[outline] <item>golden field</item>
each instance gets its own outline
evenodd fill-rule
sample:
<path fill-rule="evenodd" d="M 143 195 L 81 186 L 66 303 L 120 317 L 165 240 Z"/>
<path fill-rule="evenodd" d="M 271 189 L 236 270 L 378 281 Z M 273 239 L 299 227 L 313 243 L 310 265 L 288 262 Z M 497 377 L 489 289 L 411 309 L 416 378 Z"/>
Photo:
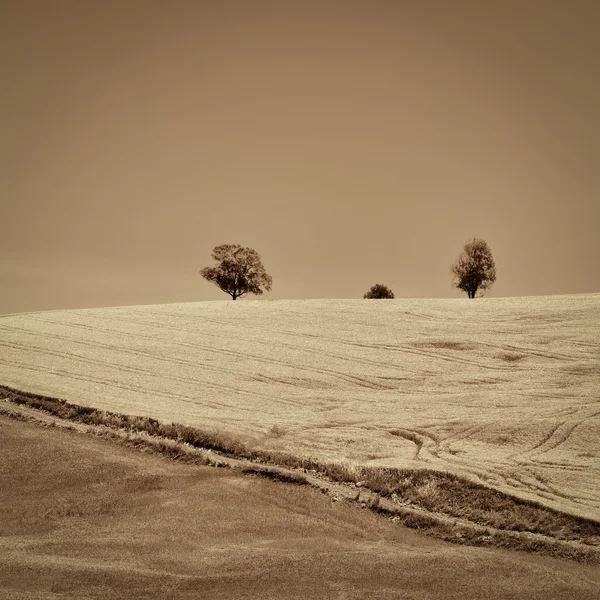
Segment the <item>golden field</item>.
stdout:
<path fill-rule="evenodd" d="M 456 473 L 517 496 L 534 500 L 569 513 L 600 519 L 600 294 L 497 299 L 339 300 L 210 302 L 28 313 L 0 317 L 0 383 L 18 389 L 62 398 L 74 403 L 122 413 L 147 416 L 232 434 L 251 446 L 360 465 L 426 468 Z"/>

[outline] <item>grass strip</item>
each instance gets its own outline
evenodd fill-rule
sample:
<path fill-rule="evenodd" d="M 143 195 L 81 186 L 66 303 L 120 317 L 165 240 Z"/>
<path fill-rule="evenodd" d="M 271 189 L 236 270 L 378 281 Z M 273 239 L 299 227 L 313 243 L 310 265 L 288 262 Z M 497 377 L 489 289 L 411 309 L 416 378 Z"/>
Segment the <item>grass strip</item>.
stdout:
<path fill-rule="evenodd" d="M 308 483 L 302 472 L 323 475 L 334 482 L 352 484 L 375 493 L 380 498 L 389 500 L 385 509 L 378 501 L 369 503 L 369 508 L 399 519 L 408 527 L 435 531 L 436 536 L 453 542 L 528 550 L 547 553 L 553 541 L 568 543 L 550 549 L 551 555 L 587 562 L 598 560 L 600 544 L 600 522 L 561 512 L 531 500 L 519 498 L 450 473 L 423 469 L 407 469 L 372 467 L 334 462 L 251 448 L 229 435 L 218 432 L 209 432 L 176 423 L 162 423 L 151 417 L 132 416 L 78 405 L 59 399 L 0 386 L 0 395 L 14 403 L 42 411 L 68 421 L 132 433 L 131 445 L 151 446 L 153 450 L 178 460 L 186 453 L 186 447 L 212 451 L 231 458 L 248 460 L 258 464 L 242 467 L 244 472 L 298 484 Z M 435 514 L 468 522 L 468 527 L 463 527 L 456 521 L 452 524 L 443 524 Z M 203 464 L 221 465 L 216 457 L 202 459 Z M 546 542 L 526 534 L 536 534 L 554 539 Z M 301 473 L 285 471 L 281 467 L 299 470 Z"/>

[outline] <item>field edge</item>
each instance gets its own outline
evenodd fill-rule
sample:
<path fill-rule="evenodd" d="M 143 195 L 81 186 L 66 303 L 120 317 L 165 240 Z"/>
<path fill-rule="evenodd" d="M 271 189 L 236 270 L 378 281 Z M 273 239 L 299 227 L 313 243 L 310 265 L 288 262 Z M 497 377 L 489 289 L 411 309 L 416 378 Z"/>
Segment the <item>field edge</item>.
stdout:
<path fill-rule="evenodd" d="M 332 502 L 344 500 L 377 512 L 395 522 L 433 537 L 458 544 L 526 551 L 588 564 L 600 564 L 600 521 L 564 513 L 529 500 L 525 500 L 451 474 L 424 469 L 412 470 L 354 466 L 250 448 L 234 437 L 173 423 L 162 423 L 152 418 L 127 415 L 77 405 L 61 399 L 27 392 L 0 385 L 0 398 L 8 402 L 5 407 L 0 406 L 0 414 L 37 423 L 42 426 L 59 427 L 98 436 L 145 451 L 159 454 L 173 460 L 216 467 L 233 468 L 249 475 L 258 475 L 289 483 L 314 486 L 330 496 Z M 458 503 L 448 507 L 448 498 L 455 498 Z"/>

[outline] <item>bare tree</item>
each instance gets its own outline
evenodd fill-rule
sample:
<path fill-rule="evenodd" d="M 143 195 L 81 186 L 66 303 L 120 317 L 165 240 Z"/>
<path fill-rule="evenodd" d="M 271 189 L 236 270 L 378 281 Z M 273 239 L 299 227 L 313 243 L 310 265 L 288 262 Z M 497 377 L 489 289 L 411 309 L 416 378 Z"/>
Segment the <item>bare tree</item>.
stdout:
<path fill-rule="evenodd" d="M 451 271 L 454 276 L 454 285 L 459 289 L 467 293 L 469 298 L 474 298 L 479 290 L 488 290 L 496 280 L 496 269 L 491 250 L 487 243 L 483 239 L 475 238 L 466 243 L 462 252 L 455 263 L 451 267 Z"/>
<path fill-rule="evenodd" d="M 234 300 L 249 293 L 259 295 L 263 293 L 263 289 L 269 291 L 272 285 L 272 278 L 266 272 L 259 255 L 255 250 L 237 245 L 224 244 L 214 248 L 211 256 L 217 262 L 216 266 L 203 268 L 200 273 L 204 278 L 218 286 L 223 291 L 230 295 Z"/>
<path fill-rule="evenodd" d="M 386 286 L 381 284 L 375 284 L 364 294 L 363 298 L 368 299 L 393 299 L 394 295 L 392 291 Z"/>

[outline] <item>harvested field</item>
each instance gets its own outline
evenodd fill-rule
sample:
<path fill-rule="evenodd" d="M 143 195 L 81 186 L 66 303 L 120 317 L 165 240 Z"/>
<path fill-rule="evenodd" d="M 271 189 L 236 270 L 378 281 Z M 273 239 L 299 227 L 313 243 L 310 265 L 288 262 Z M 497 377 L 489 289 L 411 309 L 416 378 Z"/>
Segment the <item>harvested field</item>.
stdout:
<path fill-rule="evenodd" d="M 343 501 L 335 502 L 311 487 L 288 485 L 224 469 L 183 464 L 118 445 L 105 439 L 0 417 L 0 598 L 14 600 L 34 598 L 71 598 L 81 600 L 104 598 L 282 598 L 295 599 L 381 598 L 516 599 L 596 599 L 600 591 L 600 570 L 596 567 L 521 553 L 459 546 L 424 537 L 368 510 L 360 510 Z"/>
<path fill-rule="evenodd" d="M 462 300 L 212 302 L 48 312 L 7 316 L 0 319 L 0 383 L 19 389 L 66 399 L 80 405 L 181 423 L 235 438 L 246 447 L 341 463 L 346 470 L 356 467 L 427 469 L 447 472 L 574 515 L 600 520 L 600 294 L 548 297 Z"/>

